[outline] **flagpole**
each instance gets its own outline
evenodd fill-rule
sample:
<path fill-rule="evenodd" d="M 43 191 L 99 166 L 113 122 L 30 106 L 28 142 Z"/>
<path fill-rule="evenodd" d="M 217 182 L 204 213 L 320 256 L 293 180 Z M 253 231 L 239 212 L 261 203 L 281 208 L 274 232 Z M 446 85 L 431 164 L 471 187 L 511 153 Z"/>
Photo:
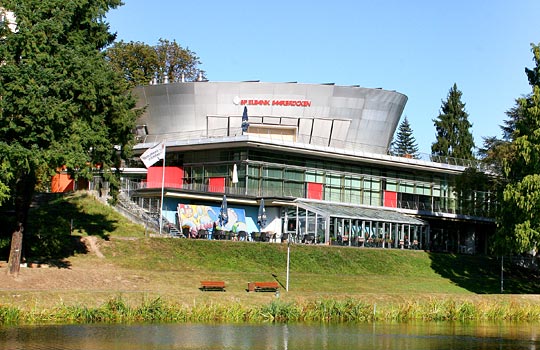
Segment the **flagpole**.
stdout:
<path fill-rule="evenodd" d="M 165 168 L 166 151 L 166 147 L 164 144 L 163 155 L 162 175 L 161 198 L 160 205 L 160 214 L 159 231 L 160 237 L 162 233 L 163 217 L 163 210 L 164 190 Z"/>
<path fill-rule="evenodd" d="M 290 238 L 288 235 L 287 240 L 287 262 L 286 281 L 286 290 L 288 293 L 289 289 L 289 285 L 290 267 Z"/>

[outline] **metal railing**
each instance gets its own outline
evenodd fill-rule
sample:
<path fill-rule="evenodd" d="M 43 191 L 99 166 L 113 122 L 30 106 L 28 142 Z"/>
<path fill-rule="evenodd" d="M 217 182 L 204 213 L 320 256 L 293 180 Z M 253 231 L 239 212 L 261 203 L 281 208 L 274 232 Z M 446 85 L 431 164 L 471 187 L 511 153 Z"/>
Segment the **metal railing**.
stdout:
<path fill-rule="evenodd" d="M 462 200 L 460 205 L 456 200 L 451 200 L 445 205 L 435 202 L 431 202 L 408 200 L 397 200 L 384 203 L 389 208 L 393 208 L 417 211 L 450 214 L 465 215 L 490 218 L 494 215 L 496 208 L 496 204 L 492 203 L 476 203 L 472 200 Z M 175 189 L 188 192 L 220 195 L 229 195 L 254 198 L 280 198 L 292 200 L 298 198 L 307 198 L 304 190 L 301 194 L 299 190 L 289 189 L 247 189 L 242 186 L 214 186 L 206 184 L 196 183 L 183 184 L 177 183 L 164 183 L 163 187 L 169 189 Z M 136 194 L 137 190 L 148 189 L 161 189 L 161 182 L 135 182 L 125 179 L 122 183 L 122 190 L 132 194 Z"/>
<path fill-rule="evenodd" d="M 342 151 L 358 152 L 367 156 L 377 157 L 388 160 L 395 160 L 396 157 L 405 159 L 409 162 L 413 163 L 424 162 L 429 162 L 467 168 L 474 168 L 480 171 L 490 172 L 494 171 L 491 167 L 476 159 L 463 159 L 446 156 L 441 156 L 425 153 L 418 153 L 416 157 L 406 156 L 395 156 L 389 155 L 388 149 L 364 143 L 360 143 L 301 134 L 297 134 L 292 140 L 290 134 L 286 133 L 281 133 L 279 129 L 274 129 L 266 134 L 249 134 L 242 132 L 241 126 L 237 128 L 227 128 L 207 130 L 196 130 L 181 132 L 168 133 L 139 136 L 137 139 L 139 143 L 154 144 L 164 141 L 189 141 L 190 144 L 202 143 L 219 138 L 229 138 L 238 139 L 241 137 L 263 141 L 269 141 L 294 145 L 305 148 L 312 147 L 323 147 L 328 151 L 339 153 L 345 153 Z"/>

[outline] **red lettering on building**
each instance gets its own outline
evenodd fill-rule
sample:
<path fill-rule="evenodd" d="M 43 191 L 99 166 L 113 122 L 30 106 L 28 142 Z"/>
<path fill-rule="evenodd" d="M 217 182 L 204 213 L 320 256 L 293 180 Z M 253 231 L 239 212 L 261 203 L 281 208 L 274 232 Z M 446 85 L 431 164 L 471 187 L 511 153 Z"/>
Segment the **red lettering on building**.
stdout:
<path fill-rule="evenodd" d="M 311 100 L 278 100 L 256 99 L 240 99 L 240 105 L 255 106 L 279 106 L 300 107 L 311 107 Z"/>
<path fill-rule="evenodd" d="M 287 106 L 306 107 L 310 107 L 311 105 L 311 101 L 309 100 L 273 100 L 272 103 L 273 106 Z"/>
<path fill-rule="evenodd" d="M 240 103 L 242 105 L 254 105 L 252 106 L 260 105 L 264 105 L 269 106 L 270 104 L 270 100 L 260 100 L 253 99 L 249 100 L 241 100 Z"/>

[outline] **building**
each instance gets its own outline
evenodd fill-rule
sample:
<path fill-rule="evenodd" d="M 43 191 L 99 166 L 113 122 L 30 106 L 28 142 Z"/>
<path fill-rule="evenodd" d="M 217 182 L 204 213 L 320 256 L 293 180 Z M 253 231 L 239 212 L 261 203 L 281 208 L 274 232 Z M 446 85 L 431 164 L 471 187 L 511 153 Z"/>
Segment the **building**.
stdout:
<path fill-rule="evenodd" d="M 17 27 L 16 18 L 13 12 L 0 7 L 0 27 L 2 27 L 6 26 L 10 31 L 15 33 L 18 31 Z"/>
<path fill-rule="evenodd" d="M 246 82 L 213 82 L 203 81 L 141 86 L 134 90 L 140 107 L 147 108 L 138 122 L 136 156 L 162 142 L 166 145 L 165 164 L 159 162 L 147 169 L 131 165 L 131 175 L 124 177 L 124 185 L 133 200 L 149 211 L 160 212 L 169 224 L 185 233 L 211 235 L 215 232 L 225 195 L 228 217 L 224 230 L 246 231 L 259 239 L 259 232 L 273 240 L 287 239 L 309 243 L 429 249 L 472 253 L 486 251 L 488 237 L 494 230 L 492 214 L 495 204 L 490 193 L 470 190 L 465 199 L 455 194 L 456 179 L 471 165 L 450 159 L 416 159 L 388 155 L 388 149 L 407 100 L 406 96 L 398 92 L 355 86 L 337 86 L 333 84 L 317 84 Z M 267 218 L 261 223 L 261 201 Z"/>

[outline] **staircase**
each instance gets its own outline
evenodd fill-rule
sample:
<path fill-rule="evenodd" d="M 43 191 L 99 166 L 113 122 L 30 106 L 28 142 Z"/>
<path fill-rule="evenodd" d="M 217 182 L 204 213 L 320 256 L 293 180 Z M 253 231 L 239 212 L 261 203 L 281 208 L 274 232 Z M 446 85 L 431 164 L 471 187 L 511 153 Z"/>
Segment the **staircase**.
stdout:
<path fill-rule="evenodd" d="M 118 200 L 115 209 L 124 216 L 133 222 L 145 226 L 147 230 L 151 230 L 156 234 L 160 232 L 159 221 L 159 216 L 153 215 L 132 201 L 128 196 L 126 192 L 121 191 L 118 196 Z M 162 227 L 162 234 L 165 234 L 180 238 L 185 238 L 185 236 L 174 224 L 170 222 L 163 216 Z"/>

